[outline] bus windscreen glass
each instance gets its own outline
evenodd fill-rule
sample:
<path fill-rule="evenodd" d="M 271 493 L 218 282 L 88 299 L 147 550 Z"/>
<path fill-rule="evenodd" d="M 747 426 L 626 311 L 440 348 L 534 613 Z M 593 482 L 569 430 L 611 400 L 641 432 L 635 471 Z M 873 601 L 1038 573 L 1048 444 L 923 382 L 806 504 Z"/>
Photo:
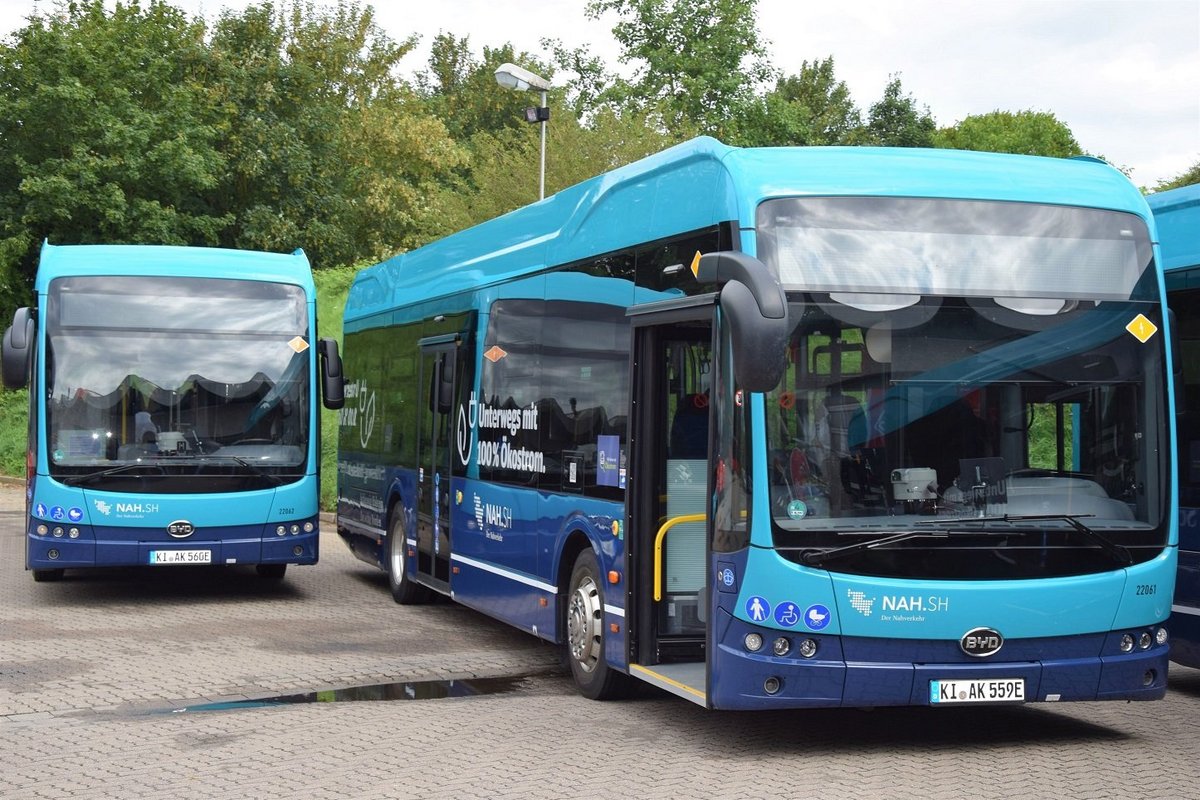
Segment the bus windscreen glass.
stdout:
<path fill-rule="evenodd" d="M 48 300 L 46 436 L 51 474 L 67 482 L 114 489 L 152 474 L 169 483 L 165 491 L 216 491 L 215 478 L 238 477 L 241 486 L 274 485 L 305 472 L 309 419 L 310 348 L 305 293 L 299 286 L 223 279 L 106 276 L 61 278 L 51 283 Z"/>
<path fill-rule="evenodd" d="M 760 240 L 791 245 L 765 249 L 765 261 L 788 277 L 791 324 L 787 370 L 777 389 L 767 395 L 769 480 L 776 545 L 804 563 L 848 572 L 899 577 L 997 579 L 1085 574 L 1154 558 L 1166 544 L 1170 447 L 1164 440 L 1163 321 L 1154 297 L 1157 286 L 1145 226 L 1130 216 L 1079 209 L 1050 209 L 1059 229 L 1013 204 L 873 198 L 858 205 L 863 217 L 842 222 L 860 232 L 843 238 L 836 264 L 794 247 L 836 236 L 830 227 L 812 235 L 777 227 L 805 220 L 809 202 L 825 209 L 827 199 L 778 201 L 787 213 L 764 212 Z M 923 265 L 922 279 L 893 286 L 886 280 L 898 263 Z M 1038 224 L 1038 236 L 1020 235 L 1006 225 L 1016 217 Z M 995 208 L 1001 234 L 983 231 L 984 205 Z M 960 235 L 950 223 L 959 202 L 967 207 Z M 1008 296 L 984 292 L 984 286 L 1004 286 Z M 875 274 L 875 283 L 854 281 Z M 926 229 L 936 219 L 936 236 Z"/>

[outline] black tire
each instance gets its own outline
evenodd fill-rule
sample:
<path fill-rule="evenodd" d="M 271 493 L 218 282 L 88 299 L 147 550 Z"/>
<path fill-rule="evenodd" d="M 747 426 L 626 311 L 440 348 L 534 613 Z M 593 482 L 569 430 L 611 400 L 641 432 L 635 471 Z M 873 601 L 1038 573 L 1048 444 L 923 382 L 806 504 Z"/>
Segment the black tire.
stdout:
<path fill-rule="evenodd" d="M 31 571 L 35 582 L 55 582 L 62 579 L 65 570 L 61 568 L 55 569 L 35 569 Z"/>
<path fill-rule="evenodd" d="M 583 696 L 595 700 L 612 700 L 627 696 L 629 688 L 629 677 L 611 668 L 605 658 L 604 591 L 595 554 L 590 548 L 578 554 L 569 580 L 564 612 L 563 640 L 564 656 L 577 686 Z"/>
<path fill-rule="evenodd" d="M 277 580 L 282 580 L 286 572 L 287 564 L 256 564 L 256 570 L 257 574 L 264 579 Z"/>
<path fill-rule="evenodd" d="M 386 566 L 390 591 L 395 602 L 402 605 L 413 605 L 425 602 L 430 598 L 426 588 L 415 583 L 407 574 L 407 547 L 403 508 L 395 507 L 391 514 L 391 521 L 389 527 Z"/>

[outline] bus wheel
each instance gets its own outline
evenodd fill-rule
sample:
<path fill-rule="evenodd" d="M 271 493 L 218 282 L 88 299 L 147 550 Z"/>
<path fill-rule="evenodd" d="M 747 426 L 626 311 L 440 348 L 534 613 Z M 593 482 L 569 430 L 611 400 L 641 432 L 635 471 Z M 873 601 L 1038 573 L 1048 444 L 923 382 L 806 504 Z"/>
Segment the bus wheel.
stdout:
<path fill-rule="evenodd" d="M 287 564 L 256 564 L 256 573 L 263 578 L 275 580 L 281 580 L 284 576 L 286 572 Z"/>
<path fill-rule="evenodd" d="M 594 552 L 587 548 L 577 557 L 570 579 L 567 599 L 565 648 L 566 658 L 577 686 L 584 696 L 596 700 L 616 699 L 626 694 L 628 677 L 611 668 L 605 659 L 603 587 L 599 577 L 599 569 Z"/>
<path fill-rule="evenodd" d="M 407 555 L 406 528 L 403 520 L 404 510 L 398 507 L 393 511 L 391 523 L 389 527 L 387 569 L 390 590 L 395 602 L 404 605 L 419 604 L 427 599 L 425 588 L 415 583 L 407 573 Z"/>
<path fill-rule="evenodd" d="M 57 569 L 35 569 L 31 571 L 35 582 L 53 582 L 58 581 L 64 576 L 64 569 L 59 568 Z"/>

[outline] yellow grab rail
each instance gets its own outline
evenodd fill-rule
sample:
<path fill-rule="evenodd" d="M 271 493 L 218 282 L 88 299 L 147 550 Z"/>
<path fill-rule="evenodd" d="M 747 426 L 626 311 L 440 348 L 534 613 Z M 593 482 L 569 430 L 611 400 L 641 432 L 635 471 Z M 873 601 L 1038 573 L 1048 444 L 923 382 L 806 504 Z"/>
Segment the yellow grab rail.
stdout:
<path fill-rule="evenodd" d="M 661 526 L 656 535 L 654 550 L 654 600 L 659 602 L 662 598 L 662 544 L 668 531 L 678 524 L 694 522 L 704 522 L 708 516 L 702 512 L 698 514 L 683 515 L 668 520 Z"/>

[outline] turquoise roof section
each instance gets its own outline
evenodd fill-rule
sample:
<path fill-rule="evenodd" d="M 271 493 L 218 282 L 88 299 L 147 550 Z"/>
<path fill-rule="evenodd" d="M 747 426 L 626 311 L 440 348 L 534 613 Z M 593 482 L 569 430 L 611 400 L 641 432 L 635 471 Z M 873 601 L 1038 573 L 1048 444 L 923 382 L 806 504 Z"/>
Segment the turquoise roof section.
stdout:
<path fill-rule="evenodd" d="M 46 242 L 42 247 L 36 281 L 36 290 L 40 295 L 46 293 L 49 282 L 58 277 L 82 275 L 206 277 L 274 282 L 301 286 L 309 298 L 315 297 L 315 287 L 309 261 L 303 251 L 298 249 L 290 254 L 216 248 L 157 245 L 53 245 Z"/>
<path fill-rule="evenodd" d="M 1147 201 L 1154 215 L 1164 269 L 1168 271 L 1200 266 L 1200 183 L 1150 195 Z"/>
<path fill-rule="evenodd" d="M 1141 194 L 1119 171 L 1093 158 L 1061 159 L 948 150 L 841 147 L 815 148 L 732 148 L 708 137 L 700 137 L 575 185 L 545 199 L 360 271 L 351 289 L 344 317 L 350 322 L 426 300 L 491 285 L 556 266 L 727 221 L 751 230 L 759 203 L 770 198 L 804 196 L 902 196 L 1031 202 L 1099 208 L 1133 213 L 1149 221 L 1149 211 Z"/>

